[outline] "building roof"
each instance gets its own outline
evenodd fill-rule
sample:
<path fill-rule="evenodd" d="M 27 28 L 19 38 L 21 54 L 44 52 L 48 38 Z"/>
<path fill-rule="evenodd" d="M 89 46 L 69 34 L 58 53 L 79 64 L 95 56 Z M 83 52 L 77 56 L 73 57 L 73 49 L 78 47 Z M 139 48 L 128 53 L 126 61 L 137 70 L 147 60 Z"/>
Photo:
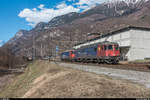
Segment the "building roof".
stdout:
<path fill-rule="evenodd" d="M 118 45 L 119 44 L 115 42 L 103 41 L 104 42 L 99 42 L 97 43 L 84 46 L 83 46 L 80 48 L 78 49 L 87 48 L 85 47 L 90 47 L 93 46 L 91 47 L 98 45 L 98 44 L 109 45 L 114 44 Z"/>
<path fill-rule="evenodd" d="M 89 42 L 95 40 L 106 37 L 110 35 L 116 34 L 122 32 L 132 29 L 136 29 L 141 30 L 150 31 L 150 28 L 149 27 L 145 27 L 133 26 L 127 26 L 125 27 L 124 27 L 120 29 L 107 33 L 105 33 L 93 39 L 89 40 L 79 43 L 75 44 L 74 46 L 75 46 Z"/>
<path fill-rule="evenodd" d="M 87 35 L 89 36 L 94 35 L 100 35 L 100 33 L 88 33 Z"/>
<path fill-rule="evenodd" d="M 74 49 L 69 49 L 71 50 L 66 50 L 62 52 L 67 52 L 74 51 Z"/>

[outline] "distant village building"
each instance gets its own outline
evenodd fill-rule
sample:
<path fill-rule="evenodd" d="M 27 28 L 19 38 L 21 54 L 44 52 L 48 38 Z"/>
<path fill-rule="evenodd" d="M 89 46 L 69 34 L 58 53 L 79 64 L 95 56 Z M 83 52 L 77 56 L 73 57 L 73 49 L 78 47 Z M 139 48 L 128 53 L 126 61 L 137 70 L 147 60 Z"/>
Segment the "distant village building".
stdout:
<path fill-rule="evenodd" d="M 150 58 L 150 28 L 142 27 L 129 26 L 124 28 L 123 28 L 116 31 L 115 31 L 102 35 L 90 40 L 91 41 L 84 41 L 86 42 L 76 44 L 73 48 L 76 49 L 86 45 L 92 44 L 105 41 L 116 42 L 119 44 L 120 48 L 121 55 L 122 59 L 127 59 L 128 61 L 132 61 L 142 59 Z"/>

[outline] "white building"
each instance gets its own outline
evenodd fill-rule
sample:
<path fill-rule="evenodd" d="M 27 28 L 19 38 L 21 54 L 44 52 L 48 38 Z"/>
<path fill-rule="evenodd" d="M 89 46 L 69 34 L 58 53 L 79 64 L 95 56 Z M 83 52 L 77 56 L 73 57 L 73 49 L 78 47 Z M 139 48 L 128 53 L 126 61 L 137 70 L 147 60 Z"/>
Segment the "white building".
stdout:
<path fill-rule="evenodd" d="M 119 30 L 111 32 L 112 33 L 108 33 L 104 35 L 98 37 L 88 42 L 86 42 L 78 44 L 72 48 L 76 49 L 86 45 L 92 44 L 105 41 L 116 42 L 119 44 L 120 48 L 121 55 L 123 58 L 127 58 L 129 60 L 127 61 L 132 61 L 140 59 L 150 58 L 150 28 L 140 27 L 129 26 L 124 28 L 123 28 Z"/>

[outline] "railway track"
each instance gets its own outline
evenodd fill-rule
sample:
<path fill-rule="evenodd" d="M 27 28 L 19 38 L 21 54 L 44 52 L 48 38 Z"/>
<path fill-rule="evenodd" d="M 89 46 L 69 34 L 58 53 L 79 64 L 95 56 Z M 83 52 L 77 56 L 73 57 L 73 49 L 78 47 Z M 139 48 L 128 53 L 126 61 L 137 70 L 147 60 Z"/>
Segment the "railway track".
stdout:
<path fill-rule="evenodd" d="M 57 64 L 61 67 L 69 68 L 78 70 L 87 72 L 94 73 L 100 75 L 104 75 L 108 76 L 112 78 L 122 79 L 129 80 L 135 83 L 142 84 L 140 85 L 144 85 L 148 88 L 150 88 L 150 68 L 149 70 L 148 66 L 144 65 L 139 65 L 129 64 L 123 65 L 125 64 L 114 65 L 98 64 L 100 65 L 94 64 L 72 63 L 60 62 L 59 64 L 57 61 Z"/>
<path fill-rule="evenodd" d="M 5 76 L 3 75 L 11 74 L 11 71 L 4 69 L 0 69 L 0 76 Z"/>
<path fill-rule="evenodd" d="M 131 70 L 140 71 L 146 72 L 150 72 L 150 64 L 117 64 L 113 65 L 109 64 L 104 64 L 90 63 L 86 63 L 72 62 L 62 62 L 64 63 L 76 64 L 83 65 L 87 65 L 94 66 L 103 67 L 117 69 Z M 63 61 L 59 61 L 61 62 Z"/>
<path fill-rule="evenodd" d="M 0 69 L 0 76 L 2 76 L 10 74 L 16 74 L 23 73 L 23 70 L 13 69 Z"/>

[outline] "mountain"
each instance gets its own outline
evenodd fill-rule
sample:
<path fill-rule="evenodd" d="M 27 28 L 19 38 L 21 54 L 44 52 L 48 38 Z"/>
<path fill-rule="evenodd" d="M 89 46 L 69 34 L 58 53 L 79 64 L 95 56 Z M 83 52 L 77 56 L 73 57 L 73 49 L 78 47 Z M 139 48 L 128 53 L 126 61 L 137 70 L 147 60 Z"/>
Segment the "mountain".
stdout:
<path fill-rule="evenodd" d="M 60 16 L 53 18 L 50 22 L 46 23 L 41 22 L 35 26 L 36 27 L 28 31 L 24 30 L 19 30 L 21 31 L 17 32 L 15 36 L 4 45 L 4 47 L 6 47 L 12 50 L 12 52 L 16 55 L 23 55 L 30 56 L 33 54 L 37 56 L 55 55 L 55 49 L 56 45 L 60 47 L 59 48 L 60 52 L 64 50 L 69 49 L 75 44 L 81 41 L 83 41 L 87 39 L 87 33 L 96 32 L 100 32 L 98 33 L 104 34 L 111 31 L 116 30 L 129 25 L 150 27 L 150 1 L 148 0 L 112 0 L 107 2 L 106 2 L 99 5 L 93 8 L 88 10 L 81 13 L 76 13 L 74 12 Z"/>

